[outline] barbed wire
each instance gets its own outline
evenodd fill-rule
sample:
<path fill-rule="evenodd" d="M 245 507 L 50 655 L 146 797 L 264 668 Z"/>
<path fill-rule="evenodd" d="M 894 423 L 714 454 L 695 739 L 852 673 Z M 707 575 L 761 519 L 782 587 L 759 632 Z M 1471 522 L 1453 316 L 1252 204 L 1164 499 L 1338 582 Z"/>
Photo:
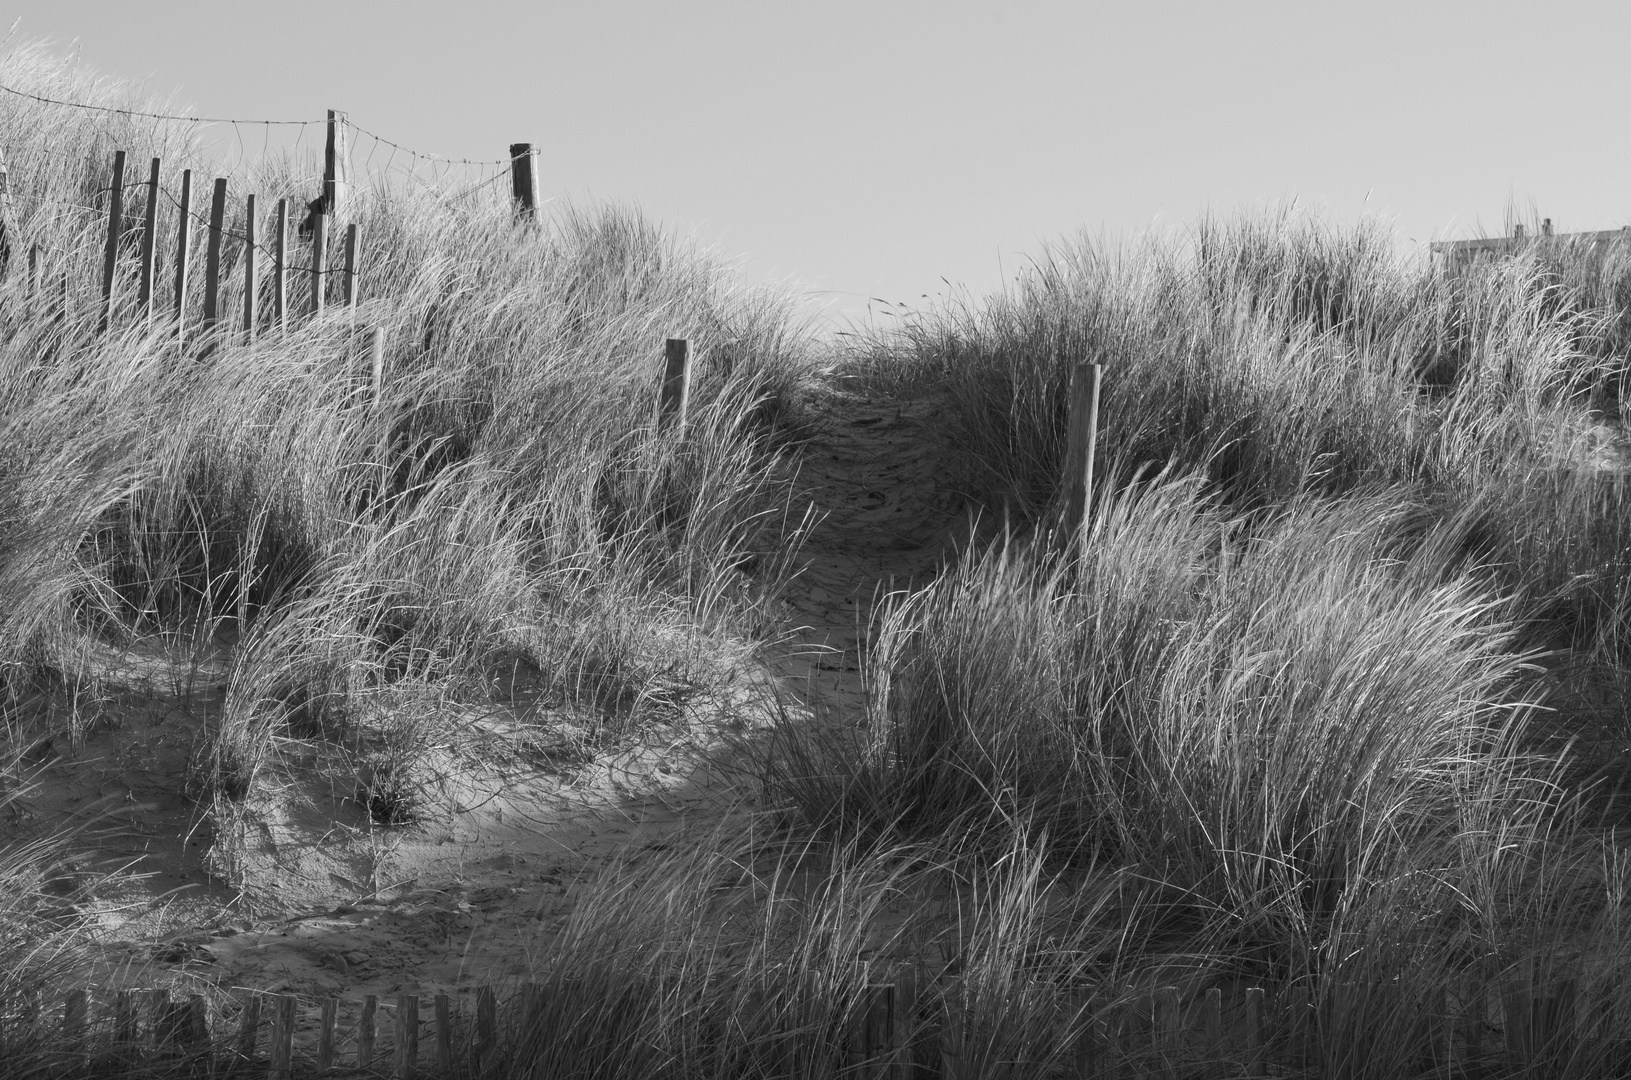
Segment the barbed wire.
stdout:
<path fill-rule="evenodd" d="M 47 104 L 95 112 L 191 123 L 262 124 L 272 126 L 305 126 L 326 121 L 302 120 L 246 120 L 227 118 L 192 117 L 62 100 L 20 90 L 0 84 L 0 90 L 16 96 Z"/>

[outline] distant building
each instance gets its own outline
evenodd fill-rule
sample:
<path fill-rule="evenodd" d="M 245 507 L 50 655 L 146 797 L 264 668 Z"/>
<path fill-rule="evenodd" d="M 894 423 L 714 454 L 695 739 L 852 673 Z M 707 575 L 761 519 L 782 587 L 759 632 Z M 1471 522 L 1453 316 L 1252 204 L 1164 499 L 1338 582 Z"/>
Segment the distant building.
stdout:
<path fill-rule="evenodd" d="M 1524 224 L 1515 225 L 1513 236 L 1454 241 L 1432 242 L 1430 250 L 1434 266 L 1454 274 L 1470 263 L 1483 259 L 1506 257 L 1528 252 L 1568 251 L 1572 254 L 1604 254 L 1611 244 L 1631 243 L 1631 226 L 1609 231 L 1556 234 L 1552 232 L 1551 219 L 1543 219 L 1540 235 L 1529 234 Z"/>

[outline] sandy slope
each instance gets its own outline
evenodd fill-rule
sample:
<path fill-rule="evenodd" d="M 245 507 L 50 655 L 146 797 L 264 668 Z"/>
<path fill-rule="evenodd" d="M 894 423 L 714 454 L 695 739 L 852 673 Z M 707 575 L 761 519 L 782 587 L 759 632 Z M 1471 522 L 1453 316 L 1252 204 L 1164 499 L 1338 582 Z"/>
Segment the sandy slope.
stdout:
<path fill-rule="evenodd" d="M 527 975 L 571 910 L 575 888 L 607 860 L 663 841 L 679 825 L 707 824 L 752 791 L 751 776 L 732 763 L 731 740 L 769 725 L 778 692 L 803 722 L 853 722 L 861 716 L 860 656 L 865 629 L 878 596 L 932 575 L 962 514 L 920 426 L 924 405 L 871 398 L 839 388 L 817 405 L 816 435 L 805 449 L 799 477 L 817 513 L 786 613 L 793 645 L 767 658 L 745 659 L 729 691 L 692 698 L 673 716 L 623 745 L 587 759 L 573 751 L 573 715 L 563 710 L 542 725 L 561 739 L 538 738 L 540 697 L 523 675 L 497 679 L 491 702 L 465 707 L 452 725 L 457 734 L 429 751 L 437 782 L 420 820 L 405 827 L 373 826 L 347 786 L 349 775 L 311 744 L 292 739 L 278 748 L 281 767 L 228 816 L 207 815 L 181 792 L 188 756 L 206 717 L 222 700 L 232 643 L 218 641 L 205 655 L 179 656 L 156 644 L 124 651 L 86 644 L 74 675 L 90 723 L 77 747 L 64 733 L 62 715 L 45 717 L 36 759 L 46 765 L 27 807 L 41 824 L 74 812 L 103 812 L 106 826 L 57 877 L 62 902 L 95 912 L 102 928 L 102 955 L 89 979 L 96 986 L 171 986 L 176 993 L 244 988 L 356 999 L 365 994 L 467 992 L 484 983 L 513 984 Z M 116 888 L 94 885 L 97 869 L 129 864 L 141 877 Z"/>

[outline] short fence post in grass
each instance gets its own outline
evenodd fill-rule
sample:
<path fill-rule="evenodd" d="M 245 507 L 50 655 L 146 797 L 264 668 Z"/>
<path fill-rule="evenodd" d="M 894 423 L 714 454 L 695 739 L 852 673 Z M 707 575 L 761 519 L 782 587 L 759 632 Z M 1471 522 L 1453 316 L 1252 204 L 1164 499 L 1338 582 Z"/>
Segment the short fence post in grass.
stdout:
<path fill-rule="evenodd" d="M 1503 1027 L 1507 1052 L 1518 1062 L 1528 1061 L 1531 1051 L 1531 995 L 1527 987 L 1514 985 L 1505 988 L 1502 997 Z"/>
<path fill-rule="evenodd" d="M 397 996 L 397 1013 L 395 1019 L 395 1035 L 394 1058 L 392 1075 L 399 1080 L 405 1080 L 412 1076 L 417 1067 L 417 1048 L 419 996 L 406 994 Z"/>
<path fill-rule="evenodd" d="M 289 1080 L 292 1067 L 292 1041 L 295 1023 L 295 996 L 288 994 L 279 994 L 276 999 L 276 1008 L 271 1036 L 269 1074 L 272 1080 Z"/>
<path fill-rule="evenodd" d="M 71 1053 L 83 1053 L 88 1023 L 89 997 L 85 989 L 76 989 L 67 993 L 64 1004 L 63 1029 L 66 1045 Z"/>
<path fill-rule="evenodd" d="M 314 216 L 312 236 L 311 293 L 310 314 L 315 317 L 322 314 L 324 306 L 324 295 L 326 272 L 326 256 L 328 215 L 320 213 Z"/>
<path fill-rule="evenodd" d="M 1152 1018 L 1154 1047 L 1157 1057 L 1159 1075 L 1170 1080 L 1175 1080 L 1178 1074 L 1177 1058 L 1181 1042 L 1181 1014 L 1177 987 L 1158 988 L 1152 994 Z"/>
<path fill-rule="evenodd" d="M 1251 987 L 1245 991 L 1245 1039 L 1247 1056 L 1245 1076 L 1259 1080 L 1267 1076 L 1265 1053 L 1264 1011 L 1265 991 L 1260 987 Z"/>
<path fill-rule="evenodd" d="M 347 225 L 345 248 L 345 261 L 343 279 L 343 290 L 344 304 L 349 308 L 354 308 L 357 301 L 356 276 L 358 249 L 358 226 L 355 222 Z"/>
<path fill-rule="evenodd" d="M 222 240 L 224 231 L 227 184 L 226 178 L 217 178 L 214 185 L 209 221 L 209 229 L 206 252 L 206 275 L 202 332 L 206 334 L 213 330 L 219 319 L 219 301 Z"/>
<path fill-rule="evenodd" d="M 1542 222 L 1542 236 L 1549 237 L 1553 236 L 1553 232 L 1552 219 L 1546 217 Z"/>
<path fill-rule="evenodd" d="M 133 990 L 122 990 L 117 992 L 115 999 L 115 1015 L 114 1030 L 115 1052 L 121 1055 L 131 1054 L 136 1048 L 139 1036 L 138 1023 Z"/>
<path fill-rule="evenodd" d="M 692 353 L 689 339 L 666 339 L 665 350 L 665 370 L 661 393 L 659 413 L 659 431 L 676 427 L 683 432 L 686 420 L 692 367 Z"/>
<path fill-rule="evenodd" d="M 280 333 L 287 327 L 287 271 L 288 229 L 288 198 L 279 198 L 277 205 L 275 236 L 273 298 L 275 323 Z"/>
<path fill-rule="evenodd" d="M 516 215 L 525 221 L 536 218 L 537 193 L 537 181 L 536 170 L 537 152 L 532 143 L 518 143 L 509 145 L 512 169 L 512 191 Z"/>
<path fill-rule="evenodd" d="M 1222 1080 L 1225 1074 L 1225 1049 L 1222 1024 L 1222 990 L 1218 987 L 1212 987 L 1205 990 L 1202 1015 L 1207 1058 L 1206 1075 L 1213 1080 Z"/>
<path fill-rule="evenodd" d="M 190 270 L 190 258 L 192 171 L 188 169 L 183 171 L 180 188 L 178 225 L 174 280 L 173 311 L 178 342 L 184 340 L 184 319 L 186 294 L 188 289 Z"/>
<path fill-rule="evenodd" d="M 356 1067 L 360 1070 L 371 1068 L 374 1057 L 377 1034 L 377 1015 L 378 999 L 376 995 L 370 994 L 365 996 L 359 1022 L 356 1052 Z"/>
<path fill-rule="evenodd" d="M 170 997 L 168 988 L 156 988 L 148 991 L 150 1026 L 150 1036 L 154 1049 L 162 1052 L 170 1049 L 171 1040 L 169 1026 Z"/>
<path fill-rule="evenodd" d="M 347 152 L 347 115 L 344 111 L 328 110 L 327 116 L 322 197 L 323 212 L 336 218 L 344 214 L 348 198 L 349 156 Z"/>
<path fill-rule="evenodd" d="M 438 1077 L 452 1077 L 453 1067 L 452 1012 L 449 997 L 444 993 L 438 993 L 434 1000 L 434 1006 L 436 1033 L 436 1056 Z"/>
<path fill-rule="evenodd" d="M 160 193 L 161 159 L 154 157 L 150 163 L 147 204 L 145 209 L 141 247 L 141 260 L 138 302 L 141 319 L 144 325 L 150 325 L 155 287 L 155 272 L 157 215 Z"/>
<path fill-rule="evenodd" d="M 1079 553 L 1085 550 L 1089 509 L 1091 505 L 1100 394 L 1101 364 L 1094 363 L 1073 368 L 1071 381 L 1065 469 L 1066 502 L 1064 528 L 1068 543 L 1067 551 Z"/>
<path fill-rule="evenodd" d="M 244 994 L 242 998 L 237 1045 L 238 1056 L 249 1063 L 255 1060 L 260 1022 L 261 996 L 251 991 Z"/>
<path fill-rule="evenodd" d="M 320 1031 L 317 1052 L 317 1069 L 320 1074 L 326 1072 L 334 1065 L 335 1051 L 335 1042 L 338 1008 L 338 1000 L 333 997 L 327 997 L 322 1001 Z"/>
<path fill-rule="evenodd" d="M 865 1072 L 875 1076 L 887 1076 L 889 1072 L 895 1008 L 895 985 L 891 983 L 869 983 L 863 986 L 863 997 L 856 1049 Z"/>
<path fill-rule="evenodd" d="M 489 1070 L 494 1063 L 497 1037 L 497 1015 L 496 996 L 490 986 L 484 985 L 477 989 L 475 1041 L 472 1048 L 473 1066 L 479 1071 Z"/>
<path fill-rule="evenodd" d="M 122 150 L 115 153 L 110 191 L 108 224 L 104 257 L 104 269 L 102 287 L 102 313 L 98 332 L 106 332 L 110 324 L 115 296 L 115 278 L 123 218 L 123 195 L 126 152 Z"/>
<path fill-rule="evenodd" d="M 258 319 L 257 234 L 256 194 L 247 194 L 246 199 L 244 262 L 244 285 L 243 328 L 247 342 L 253 343 Z"/>

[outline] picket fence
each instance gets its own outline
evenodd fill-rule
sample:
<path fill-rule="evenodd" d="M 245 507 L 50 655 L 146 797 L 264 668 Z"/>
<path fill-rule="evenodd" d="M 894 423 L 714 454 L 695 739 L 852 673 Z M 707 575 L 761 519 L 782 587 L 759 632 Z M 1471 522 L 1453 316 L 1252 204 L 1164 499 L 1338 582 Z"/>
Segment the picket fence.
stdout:
<path fill-rule="evenodd" d="M 50 1045 L 64 1071 L 89 1070 L 96 1076 L 139 1070 L 160 1074 L 227 1075 L 247 1070 L 277 1080 L 306 1076 L 475 1077 L 502 1075 L 513 1062 L 543 989 L 526 983 L 503 1002 L 491 985 L 475 990 L 472 1016 L 445 992 L 430 998 L 430 1016 L 422 1016 L 422 996 L 298 999 L 294 995 L 239 992 L 237 1025 L 212 1025 L 207 998 L 197 994 L 175 1001 L 166 989 L 105 994 L 103 1016 L 92 1017 L 92 998 L 84 989 L 68 992 Z M 1130 1080 L 1135 1076 L 1221 1080 L 1288 1075 L 1319 1076 L 1315 1013 L 1292 1015 L 1311 1006 L 1287 992 L 1273 1002 L 1278 1020 L 1271 1026 L 1266 992 L 1258 986 L 1233 992 L 1227 1014 L 1222 986 L 1187 995 L 1172 986 L 1156 989 L 1133 1003 L 1097 1009 L 1091 997 L 1075 998 L 1077 1044 L 1051 1056 L 1078 1080 Z M 1477 1075 L 1495 1065 L 1530 1075 L 1552 1075 L 1585 1054 L 1626 1054 L 1615 1038 L 1611 997 L 1579 1016 L 1575 982 L 1564 980 L 1491 992 L 1474 982 L 1453 1002 L 1444 994 L 1420 1003 L 1419 1018 L 1428 1034 L 1424 1073 L 1447 1076 Z M 919 995 L 917 969 L 902 965 L 888 982 L 868 982 L 846 1039 L 833 1050 L 846 1075 L 873 1080 L 974 1080 L 981 1064 L 960 1054 L 960 1028 L 944 997 Z M 295 1034 L 303 1019 L 316 1021 L 316 1043 L 296 1055 Z M 1270 1028 L 1307 1036 L 1271 1038 Z M 26 1016 L 39 1031 L 38 1010 Z"/>

